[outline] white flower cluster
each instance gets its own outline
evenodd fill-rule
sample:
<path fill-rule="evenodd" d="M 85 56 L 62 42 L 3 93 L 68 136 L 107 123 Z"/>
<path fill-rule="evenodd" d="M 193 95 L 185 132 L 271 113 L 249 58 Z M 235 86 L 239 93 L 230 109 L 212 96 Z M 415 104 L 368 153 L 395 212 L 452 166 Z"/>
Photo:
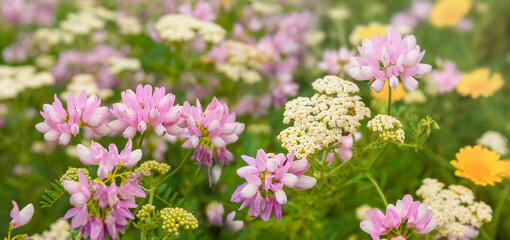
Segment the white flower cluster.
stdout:
<path fill-rule="evenodd" d="M 135 58 L 120 58 L 116 57 L 114 58 L 110 58 L 109 61 L 110 66 L 109 70 L 112 75 L 117 75 L 123 72 L 135 72 L 141 69 L 141 63 L 139 59 Z"/>
<path fill-rule="evenodd" d="M 31 235 L 31 239 L 36 240 L 63 240 L 70 239 L 71 235 L 70 230 L 71 232 L 70 224 L 65 220 L 57 220 L 57 221 L 53 223 L 50 225 L 50 229 L 45 231 L 41 234 L 36 234 L 32 236 Z"/>
<path fill-rule="evenodd" d="M 226 57 L 225 62 L 216 64 L 216 70 L 226 75 L 230 79 L 236 81 L 242 80 L 242 82 L 248 84 L 252 84 L 261 80 L 261 76 L 257 70 L 262 68 L 263 64 L 268 60 L 256 47 L 240 42 L 236 41 L 227 41 L 224 43 L 227 51 L 226 52 Z"/>
<path fill-rule="evenodd" d="M 160 18 L 155 24 L 155 28 L 163 40 L 170 42 L 185 42 L 194 39 L 197 34 L 206 42 L 216 44 L 224 40 L 225 39 L 226 31 L 220 26 L 214 23 L 205 21 L 183 14 L 167 14 Z"/>
<path fill-rule="evenodd" d="M 73 94 L 77 97 L 81 92 L 84 89 L 90 97 L 90 95 L 95 95 L 102 99 L 105 99 L 113 96 L 113 89 L 99 89 L 97 84 L 92 75 L 83 73 L 84 74 L 78 74 L 72 77 L 70 83 L 66 86 L 66 90 L 60 94 L 60 98 L 67 101 L 69 94 Z"/>
<path fill-rule="evenodd" d="M 0 100 L 15 98 L 18 94 L 28 89 L 32 89 L 41 87 L 47 85 L 52 85 L 55 81 L 54 77 L 48 72 L 36 72 L 35 67 L 31 66 L 14 66 L 0 65 Z"/>
<path fill-rule="evenodd" d="M 370 116 L 370 110 L 361 100 L 359 96 L 350 95 L 359 91 L 358 87 L 351 82 L 339 78 L 335 76 L 327 76 L 322 79 L 318 79 L 312 84 L 317 92 L 312 98 L 300 97 L 286 103 L 283 122 L 288 124 L 291 123 L 294 125 L 282 131 L 278 137 L 282 143 L 282 147 L 290 151 L 295 150 L 296 158 L 305 158 L 309 155 L 323 149 L 332 144 L 341 141 L 343 135 L 354 133 L 360 125 L 360 121 Z"/>
<path fill-rule="evenodd" d="M 438 219 L 438 225 L 437 229 L 442 236 L 447 237 L 449 236 L 455 239 L 464 237 L 472 227 L 476 228 L 480 228 L 483 223 L 492 221 L 492 211 L 491 207 L 483 202 L 475 202 L 473 194 L 471 190 L 463 186 L 457 185 L 450 185 L 447 189 L 443 189 L 444 184 L 435 179 L 428 178 L 423 180 L 422 185 L 417 191 L 416 194 L 423 199 L 423 203 L 427 204 L 428 207 L 434 211 L 434 217 Z"/>
<path fill-rule="evenodd" d="M 367 204 L 364 204 L 356 208 L 355 212 L 356 218 L 360 221 L 365 221 L 369 220 L 369 219 L 366 213 L 369 210 L 373 210 L 375 209 Z"/>
<path fill-rule="evenodd" d="M 477 143 L 481 145 L 489 148 L 501 155 L 505 155 L 508 154 L 508 139 L 500 133 L 495 131 L 488 131 L 483 134 L 481 138 L 477 140 Z"/>
<path fill-rule="evenodd" d="M 125 35 L 137 35 L 141 33 L 142 31 L 142 27 L 139 20 L 137 18 L 129 16 L 123 16 L 116 19 L 116 22 L 120 32 L 121 33 Z"/>
<path fill-rule="evenodd" d="M 404 143 L 405 135 L 404 131 L 402 129 L 402 125 L 400 121 L 393 117 L 387 115 L 379 114 L 369 121 L 367 125 L 368 129 L 371 131 L 384 141 L 395 141 L 400 143 Z"/>

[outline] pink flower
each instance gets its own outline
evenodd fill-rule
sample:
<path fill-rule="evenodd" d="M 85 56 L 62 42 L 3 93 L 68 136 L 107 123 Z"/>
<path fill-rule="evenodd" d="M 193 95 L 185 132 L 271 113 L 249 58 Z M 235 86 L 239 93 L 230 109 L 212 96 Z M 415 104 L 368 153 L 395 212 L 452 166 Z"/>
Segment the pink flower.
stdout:
<path fill-rule="evenodd" d="M 148 85 L 142 86 L 141 84 L 137 86 L 136 93 L 129 89 L 121 93 L 123 102 L 114 104 L 111 112 L 117 119 L 109 123 L 108 127 L 114 131 L 123 131 L 122 135 L 126 138 L 132 139 L 135 135 L 137 131 L 143 134 L 149 125 L 152 126 L 155 132 L 159 136 L 163 136 L 166 134 L 177 136 L 181 134 L 183 130 L 182 128 L 184 121 L 180 116 L 182 108 L 177 105 L 173 106 L 175 98 L 174 94 L 165 94 L 165 88 L 155 88 L 153 93 L 152 86 Z"/>
<path fill-rule="evenodd" d="M 223 222 L 224 208 L 222 204 L 215 201 L 213 201 L 207 205 L 207 211 L 206 209 L 208 219 L 211 225 L 216 226 L 223 226 Z"/>
<path fill-rule="evenodd" d="M 361 229 L 367 233 L 369 233 L 374 240 L 379 240 L 381 235 L 385 235 L 389 238 L 396 239 L 406 239 L 414 232 L 424 235 L 430 232 L 436 228 L 438 223 L 437 219 L 433 217 L 433 211 L 427 208 L 427 205 L 417 201 L 413 201 L 412 197 L 408 194 L 401 200 L 397 201 L 396 205 L 388 204 L 385 215 L 378 209 L 367 211 L 368 221 L 362 221 L 360 224 Z M 404 224 L 405 228 L 399 225 Z"/>
<path fill-rule="evenodd" d="M 139 149 L 132 151 L 132 142 L 130 138 L 126 144 L 124 149 L 119 153 L 116 145 L 112 144 L 109 145 L 109 150 L 107 150 L 98 143 L 94 141 L 91 145 L 90 149 L 81 144 L 78 144 L 76 149 L 78 157 L 83 164 L 88 165 L 99 165 L 98 169 L 97 174 L 101 180 L 105 178 L 108 174 L 110 172 L 117 166 L 131 167 L 135 166 L 142 156 L 142 151 Z"/>
<path fill-rule="evenodd" d="M 229 109 L 225 103 L 220 103 L 215 97 L 203 112 L 200 102 L 197 99 L 196 106 L 192 106 L 187 102 L 184 103 L 183 117 L 186 121 L 187 127 L 182 136 L 188 139 L 182 144 L 185 149 L 196 148 L 192 158 L 197 160 L 199 165 L 212 166 L 212 159 L 214 158 L 222 164 L 227 164 L 233 160 L 233 155 L 226 149 L 226 145 L 237 141 L 239 136 L 244 130 L 244 124 L 235 122 L 235 113 L 229 113 Z"/>
<path fill-rule="evenodd" d="M 369 80 L 371 85 L 371 89 L 379 93 L 383 88 L 387 80 L 389 81 L 389 86 L 393 88 L 397 88 L 399 83 L 398 79 L 400 78 L 406 90 L 411 91 L 415 90 L 419 84 L 415 77 L 422 77 L 431 71 L 431 66 L 427 64 L 421 64 L 420 62 L 426 51 L 420 52 L 420 47 L 416 43 L 416 38 L 412 35 L 407 35 L 402 39 L 399 33 L 391 29 L 382 38 L 378 35 L 370 39 L 363 39 L 362 46 L 357 48 L 361 56 L 351 58 L 351 63 L 352 67 L 348 72 L 355 80 Z"/>
<path fill-rule="evenodd" d="M 257 151 L 256 158 L 243 155 L 242 159 L 250 165 L 237 169 L 237 173 L 241 178 L 245 178 L 247 182 L 238 187 L 232 196 L 231 201 L 238 203 L 244 201 L 240 208 L 241 210 L 250 204 L 250 208 L 248 214 L 255 217 L 261 216 L 264 221 L 268 220 L 272 212 L 274 217 L 281 220 L 281 205 L 287 203 L 287 197 L 283 189 L 284 186 L 301 190 L 309 189 L 314 186 L 316 182 L 315 178 L 303 175 L 310 167 L 310 163 L 305 159 L 294 161 L 294 151 L 290 152 L 287 157 L 283 154 L 273 155 L 275 154 L 267 154 L 261 149 Z"/>
<path fill-rule="evenodd" d="M 107 107 L 100 107 L 101 100 L 94 95 L 88 97 L 84 89 L 77 99 L 73 94 L 69 95 L 67 102 L 67 110 L 63 108 L 62 104 L 55 94 L 54 99 L 55 101 L 51 104 L 44 104 L 41 114 L 46 121 L 37 124 L 36 128 L 39 132 L 44 133 L 44 137 L 46 141 L 53 142 L 58 140 L 59 144 L 64 145 L 68 144 L 71 138 L 71 134 L 75 136 L 79 134 L 80 128 L 87 127 L 91 128 L 95 133 L 101 136 L 109 134 L 112 131 L 105 125 L 109 115 Z"/>
<path fill-rule="evenodd" d="M 354 141 L 358 141 L 361 137 L 361 133 L 357 132 L 353 134 L 350 134 L 346 136 L 342 136 L 341 145 L 341 146 L 335 149 L 336 153 L 342 162 L 346 162 L 347 161 L 351 158 L 353 154 L 352 150 L 354 143 Z M 329 153 L 327 157 L 327 159 L 331 164 L 336 158 L 335 153 Z"/>
<path fill-rule="evenodd" d="M 179 7 L 179 12 L 205 21 L 213 21 L 216 17 L 214 10 L 210 3 L 202 0 L 197 2 L 194 8 L 192 7 L 190 3 L 188 3 L 184 4 Z"/>
<path fill-rule="evenodd" d="M 227 215 L 226 219 L 225 224 L 230 231 L 235 233 L 242 229 L 244 225 L 244 222 L 240 220 L 232 220 L 235 218 L 235 214 L 237 214 L 233 211 Z"/>
<path fill-rule="evenodd" d="M 13 208 L 10 214 L 12 220 L 10 223 L 11 226 L 15 228 L 23 226 L 27 224 L 31 219 L 34 213 L 34 207 L 31 203 L 26 206 L 20 211 L 18 206 L 16 202 L 12 200 Z"/>
<path fill-rule="evenodd" d="M 330 74 L 338 74 L 340 73 L 343 77 L 343 74 L 349 70 L 351 66 L 349 63 L 350 58 L 355 55 L 354 51 L 350 51 L 343 47 L 338 51 L 334 50 L 326 50 L 323 55 L 323 60 L 317 64 L 322 71 L 326 71 Z"/>
<path fill-rule="evenodd" d="M 462 72 L 458 71 L 454 62 L 450 61 L 445 61 L 442 70 L 433 70 L 430 75 L 433 80 L 436 84 L 439 93 L 444 94 L 453 91 L 456 87 L 460 81 L 461 75 L 462 77 Z"/>
<path fill-rule="evenodd" d="M 468 226 L 468 230 L 467 231 L 462 238 L 457 238 L 451 235 L 448 236 L 448 240 L 467 240 L 478 237 L 479 233 L 479 231 L 473 226 Z"/>

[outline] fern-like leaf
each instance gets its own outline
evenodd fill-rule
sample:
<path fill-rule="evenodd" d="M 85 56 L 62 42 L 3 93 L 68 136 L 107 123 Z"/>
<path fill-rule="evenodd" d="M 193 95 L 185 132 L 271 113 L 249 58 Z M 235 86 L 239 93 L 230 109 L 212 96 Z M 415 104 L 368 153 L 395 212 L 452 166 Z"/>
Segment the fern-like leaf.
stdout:
<path fill-rule="evenodd" d="M 40 201 L 42 209 L 43 208 L 51 207 L 65 192 L 66 192 L 59 180 L 55 180 L 55 183 L 51 183 L 52 186 L 54 190 L 45 190 L 45 192 L 42 196 L 42 200 Z"/>

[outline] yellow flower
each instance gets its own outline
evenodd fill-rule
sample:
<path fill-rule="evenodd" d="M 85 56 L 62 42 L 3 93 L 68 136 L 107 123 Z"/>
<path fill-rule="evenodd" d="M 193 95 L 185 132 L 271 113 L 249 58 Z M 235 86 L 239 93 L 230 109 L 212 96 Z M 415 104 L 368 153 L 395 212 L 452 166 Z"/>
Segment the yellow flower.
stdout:
<path fill-rule="evenodd" d="M 510 160 L 506 159 L 507 160 L 503 160 L 504 172 L 504 177 L 509 178 L 510 178 Z"/>
<path fill-rule="evenodd" d="M 479 145 L 473 147 L 469 146 L 460 149 L 456 156 L 457 160 L 452 160 L 450 163 L 456 168 L 455 175 L 461 177 L 467 178 L 474 182 L 475 184 L 485 186 L 488 184 L 492 185 L 496 182 L 501 182 L 502 178 L 505 174 L 505 163 L 504 161 L 500 161 L 500 155 L 493 151 Z"/>
<path fill-rule="evenodd" d="M 503 86 L 504 82 L 502 75 L 499 73 L 493 73 L 491 77 L 489 68 L 478 68 L 471 72 L 463 74 L 459 83 L 456 89 L 459 94 L 463 96 L 470 96 L 473 98 L 483 97 L 487 97 L 491 96 L 498 90 Z"/>
<path fill-rule="evenodd" d="M 370 39 L 378 34 L 383 38 L 385 34 L 388 29 L 388 27 L 384 25 L 377 23 L 370 23 L 369 25 L 365 26 L 357 26 L 353 31 L 349 38 L 350 42 L 354 45 L 358 45 L 365 38 Z"/>
<path fill-rule="evenodd" d="M 455 27 L 461 20 L 470 10 L 472 6 L 472 0 L 439 0 L 434 6 L 430 14 L 430 21 L 432 25 L 439 28 L 448 27 Z"/>
<path fill-rule="evenodd" d="M 396 89 L 392 89 L 392 102 L 399 101 L 403 99 L 406 94 L 406 92 L 403 86 L 403 84 L 399 84 L 397 88 Z M 385 87 L 389 85 L 386 84 L 380 93 L 376 93 L 375 91 L 371 91 L 371 93 L 372 97 L 385 101 L 387 101 L 389 97 L 389 88 L 387 87 Z"/>

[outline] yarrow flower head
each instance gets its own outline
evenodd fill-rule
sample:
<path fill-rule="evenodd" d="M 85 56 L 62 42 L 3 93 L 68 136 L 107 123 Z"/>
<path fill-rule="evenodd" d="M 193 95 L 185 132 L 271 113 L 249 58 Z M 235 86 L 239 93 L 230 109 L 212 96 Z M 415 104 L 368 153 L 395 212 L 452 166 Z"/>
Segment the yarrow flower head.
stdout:
<path fill-rule="evenodd" d="M 491 96 L 504 85 L 504 79 L 500 73 L 494 73 L 491 75 L 489 68 L 478 68 L 471 72 L 465 73 L 462 76 L 458 85 L 456 89 L 458 93 L 462 96 L 469 96 L 473 98 L 484 97 L 486 98 Z"/>
<path fill-rule="evenodd" d="M 379 114 L 369 121 L 367 125 L 368 129 L 374 133 L 377 137 L 384 141 L 394 141 L 400 143 L 404 143 L 405 134 L 402 128 L 402 123 L 394 117 L 386 115 Z"/>
<path fill-rule="evenodd" d="M 196 229 L 198 226 L 198 222 L 196 218 L 192 214 L 181 208 L 168 208 L 168 207 L 161 210 L 159 214 L 163 220 L 162 224 L 162 228 L 170 237 L 174 237 L 178 236 L 181 229 L 190 230 Z"/>
<path fill-rule="evenodd" d="M 186 121 L 187 127 L 181 135 L 187 139 L 183 144 L 183 148 L 189 149 L 194 148 L 196 149 L 191 158 L 196 159 L 199 165 L 212 166 L 212 158 L 216 159 L 220 164 L 227 164 L 233 160 L 233 155 L 226 149 L 226 145 L 237 141 L 239 136 L 244 130 L 245 126 L 243 123 L 235 122 L 236 117 L 235 113 L 229 113 L 229 109 L 225 103 L 221 103 L 214 97 L 210 104 L 203 110 L 201 105 L 197 98 L 196 106 L 192 106 L 187 102 L 184 103 L 184 110 L 182 115 Z"/>
<path fill-rule="evenodd" d="M 505 155 L 508 154 L 508 139 L 502 134 L 498 132 L 494 131 L 486 131 L 477 141 L 477 143 L 483 146 L 487 147 L 501 155 Z"/>
<path fill-rule="evenodd" d="M 456 168 L 455 175 L 461 177 L 467 178 L 474 182 L 475 184 L 485 186 L 488 184 L 493 186 L 495 182 L 501 182 L 505 171 L 505 165 L 504 161 L 500 161 L 500 155 L 494 151 L 488 149 L 479 145 L 473 147 L 469 146 L 460 149 L 456 156 L 456 160 L 452 160 L 450 163 Z"/>
<path fill-rule="evenodd" d="M 413 201 L 412 196 L 408 194 L 401 200 L 397 201 L 396 205 L 389 204 L 386 209 L 386 214 L 382 213 L 379 209 L 369 210 L 366 213 L 369 219 L 368 221 L 362 221 L 360 224 L 361 229 L 367 233 L 369 233 L 374 240 L 379 240 L 381 235 L 385 236 L 389 239 L 406 239 L 415 233 L 425 235 L 433 230 L 437 227 L 438 219 L 433 217 L 434 213 L 427 206 L 427 205 L 418 201 Z"/>
<path fill-rule="evenodd" d="M 141 84 L 137 86 L 136 93 L 129 89 L 121 93 L 123 102 L 114 104 L 111 112 L 117 119 L 109 123 L 108 127 L 114 131 L 123 131 L 123 137 L 131 139 L 135 136 L 137 131 L 143 134 L 147 129 L 148 125 L 152 126 L 155 132 L 158 136 L 162 136 L 166 134 L 177 136 L 183 132 L 184 120 L 180 117 L 182 109 L 179 105 L 174 105 L 175 97 L 173 94 L 165 94 L 165 88 L 163 87 L 152 90 L 152 86 L 148 85 L 142 86 Z"/>
<path fill-rule="evenodd" d="M 51 104 L 44 104 L 41 114 L 45 120 L 42 122 L 37 124 L 36 128 L 39 132 L 44 133 L 45 140 L 50 142 L 57 141 L 62 145 L 68 145 L 72 135 L 76 136 L 80 133 L 80 128 L 87 127 L 91 129 L 97 134 L 101 136 L 108 135 L 111 131 L 107 126 L 107 119 L 109 115 L 107 107 L 100 107 L 101 100 L 94 95 L 87 98 L 87 93 L 82 91 L 78 98 L 74 95 L 69 95 L 67 102 L 67 110 L 63 108 L 61 101 L 58 98 L 56 94 L 54 97 L 55 101 Z"/>
<path fill-rule="evenodd" d="M 178 42 L 186 42 L 194 39 L 197 34 L 206 42 L 216 44 L 224 40 L 226 32 L 222 27 L 212 22 L 201 20 L 188 15 L 180 14 L 168 14 L 163 16 L 155 23 L 154 27 L 158 35 L 157 39 L 161 39 L 171 43 Z"/>
<path fill-rule="evenodd" d="M 341 141 L 343 136 L 353 133 L 360 126 L 359 122 L 365 118 L 370 116 L 370 109 L 366 107 L 359 96 L 352 96 L 352 94 L 358 92 L 359 88 L 353 83 L 331 75 L 315 81 L 312 85 L 316 93 L 312 98 L 300 97 L 286 103 L 283 122 L 288 124 L 291 123 L 294 125 L 284 130 L 279 134 L 278 138 L 282 143 L 282 147 L 290 151 L 294 150 L 298 158 L 304 158 L 330 145 Z"/>
<path fill-rule="evenodd" d="M 239 203 L 243 202 L 239 210 L 244 208 L 250 204 L 248 215 L 256 217 L 260 216 L 266 222 L 272 214 L 274 218 L 281 220 L 282 216 L 281 205 L 287 204 L 287 197 L 283 188 L 284 186 L 301 190 L 305 190 L 315 186 L 317 179 L 303 174 L 310 168 L 310 163 L 305 159 L 294 161 L 294 151 L 290 152 L 286 157 L 284 154 L 267 154 L 261 149 L 257 151 L 256 158 L 243 155 L 242 159 L 250 165 L 237 169 L 237 173 L 241 178 L 245 178 L 247 182 L 239 186 L 232 195 L 231 201 Z"/>
<path fill-rule="evenodd" d="M 415 77 L 422 77 L 431 71 L 431 65 L 419 63 L 424 56 L 425 51 L 420 52 L 420 46 L 416 44 L 416 38 L 412 35 L 407 35 L 402 39 L 399 33 L 391 29 L 382 38 L 378 35 L 370 40 L 364 39 L 361 47 L 357 47 L 361 56 L 351 58 L 351 68 L 348 73 L 356 80 L 369 80 L 371 85 L 371 89 L 377 92 L 381 91 L 388 80 L 390 87 L 397 88 L 399 83 L 399 77 L 402 82 L 406 90 L 411 91 L 415 90 L 419 84 Z"/>
<path fill-rule="evenodd" d="M 434 212 L 434 217 L 438 219 L 437 229 L 440 235 L 449 239 L 456 240 L 465 240 L 477 237 L 479 232 L 477 230 L 483 223 L 492 221 L 492 211 L 491 207 L 483 202 L 475 202 L 473 194 L 471 190 L 463 186 L 457 185 L 450 185 L 447 189 L 443 189 L 445 185 L 436 179 L 426 178 L 416 193 Z"/>

